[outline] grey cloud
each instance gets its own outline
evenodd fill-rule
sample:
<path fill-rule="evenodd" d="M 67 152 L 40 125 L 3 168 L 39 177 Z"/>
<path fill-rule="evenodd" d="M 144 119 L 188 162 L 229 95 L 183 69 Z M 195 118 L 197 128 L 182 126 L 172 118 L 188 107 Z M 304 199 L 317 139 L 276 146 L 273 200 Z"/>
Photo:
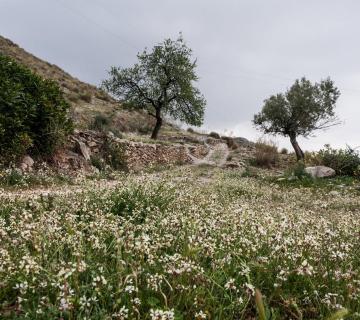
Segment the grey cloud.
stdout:
<path fill-rule="evenodd" d="M 293 0 L 226 0 L 222 1 L 196 0 L 125 0 L 121 1 L 111 0 L 51 0 L 0 0 L 0 32 L 36 55 L 58 65 L 79 78 L 98 85 L 106 75 L 106 71 L 112 65 L 128 66 L 136 62 L 136 52 L 151 46 L 167 37 L 175 38 L 180 30 L 197 57 L 200 79 L 199 86 L 207 98 L 208 104 L 204 128 L 230 132 L 254 139 L 259 135 L 251 126 L 251 117 L 262 107 L 262 101 L 271 94 L 285 90 L 295 79 L 304 75 L 315 81 L 330 75 L 343 93 L 338 104 L 338 113 L 345 123 L 302 143 L 308 149 L 318 148 L 329 142 L 337 146 L 344 146 L 346 142 L 356 146 L 360 134 L 358 101 L 360 96 L 360 67 L 358 61 L 360 54 L 359 36 L 360 24 L 358 17 L 360 2 L 355 0 L 338 1 L 334 0 L 301 1 Z M 278 139 L 281 145 L 288 145 L 286 140 Z"/>

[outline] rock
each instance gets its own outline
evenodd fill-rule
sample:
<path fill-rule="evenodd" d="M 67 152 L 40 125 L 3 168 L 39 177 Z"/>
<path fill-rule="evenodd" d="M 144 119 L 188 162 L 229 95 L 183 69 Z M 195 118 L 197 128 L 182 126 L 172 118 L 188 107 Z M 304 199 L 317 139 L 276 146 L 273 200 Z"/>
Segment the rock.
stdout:
<path fill-rule="evenodd" d="M 22 171 L 31 171 L 33 169 L 34 161 L 29 155 L 25 155 L 22 159 L 19 166 Z"/>
<path fill-rule="evenodd" d="M 254 147 L 255 144 L 247 139 L 242 137 L 234 137 L 233 139 L 239 146 L 246 147 Z"/>
<path fill-rule="evenodd" d="M 237 162 L 227 162 L 226 164 L 225 162 L 225 167 L 228 168 L 239 168 L 242 166 Z"/>
<path fill-rule="evenodd" d="M 335 170 L 329 167 L 323 166 L 317 166 L 313 167 L 307 167 L 305 168 L 305 172 L 309 174 L 314 178 L 319 178 L 330 177 L 335 176 Z"/>
<path fill-rule="evenodd" d="M 95 141 L 91 141 L 88 143 L 89 147 L 96 147 L 98 145 Z"/>
<path fill-rule="evenodd" d="M 293 175 L 289 176 L 287 179 L 289 181 L 293 181 L 298 180 L 298 177 Z"/>
<path fill-rule="evenodd" d="M 329 192 L 329 195 L 334 196 L 338 196 L 341 194 L 337 191 L 333 190 Z"/>
<path fill-rule="evenodd" d="M 89 148 L 87 147 L 85 143 L 79 140 L 77 140 L 77 146 L 83 157 L 88 161 L 90 160 L 90 156 L 91 152 Z"/>

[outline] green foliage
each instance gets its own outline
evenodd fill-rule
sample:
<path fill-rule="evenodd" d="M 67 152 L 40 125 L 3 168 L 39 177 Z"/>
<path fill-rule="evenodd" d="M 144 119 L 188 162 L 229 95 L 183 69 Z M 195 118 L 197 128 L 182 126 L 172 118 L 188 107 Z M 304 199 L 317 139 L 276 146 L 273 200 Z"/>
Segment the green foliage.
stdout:
<path fill-rule="evenodd" d="M 90 124 L 90 128 L 97 131 L 104 132 L 108 131 L 110 124 L 111 121 L 110 121 L 109 117 L 107 117 L 101 114 L 99 114 L 95 116 L 93 121 L 91 125 Z"/>
<path fill-rule="evenodd" d="M 297 155 L 298 159 L 303 159 L 304 156 L 296 141 L 296 136 L 309 136 L 313 131 L 327 128 L 338 123 L 334 110 L 338 98 L 340 94 L 339 90 L 335 87 L 333 82 L 329 78 L 318 83 L 313 84 L 308 80 L 304 78 L 296 81 L 286 93 L 274 95 L 264 101 L 264 105 L 260 113 L 254 115 L 253 123 L 259 129 L 265 133 L 276 134 L 289 137 Z"/>
<path fill-rule="evenodd" d="M 329 146 L 331 145 L 325 145 L 325 148 L 320 150 L 317 155 L 321 163 L 326 166 L 333 168 L 336 172 L 336 174 L 341 175 L 356 176 L 360 176 L 360 158 L 359 154 L 356 150 L 349 147 L 348 145 L 346 149 L 334 149 Z"/>
<path fill-rule="evenodd" d="M 106 159 L 108 164 L 114 169 L 117 170 L 123 170 L 127 171 L 127 165 L 126 161 L 125 148 L 122 144 L 118 143 L 113 143 L 110 141 L 106 141 L 104 148 L 105 154 L 107 155 Z"/>
<path fill-rule="evenodd" d="M 103 81 L 103 87 L 109 92 L 126 103 L 127 107 L 146 110 L 149 114 L 157 119 L 157 124 L 154 128 L 152 137 L 156 138 L 159 130 L 162 124 L 162 118 L 163 114 L 167 114 L 174 118 L 182 121 L 191 125 L 198 126 L 202 124 L 204 114 L 205 100 L 198 89 L 192 84 L 199 79 L 195 72 L 196 62 L 191 59 L 192 51 L 186 45 L 181 37 L 174 41 L 168 38 L 162 43 L 155 46 L 150 53 L 146 51 L 138 54 L 138 62 L 132 68 L 121 68 L 113 67 L 109 73 L 110 79 Z"/>
<path fill-rule="evenodd" d="M 112 206 L 110 210 L 113 214 L 121 216 L 132 221 L 137 224 L 144 223 L 147 216 L 155 211 L 159 211 L 162 212 L 167 209 L 171 202 L 174 201 L 175 197 L 173 190 L 162 186 L 156 186 L 152 189 L 148 189 L 143 186 L 139 185 L 114 192 L 111 197 L 112 202 Z"/>
<path fill-rule="evenodd" d="M 211 132 L 210 131 L 209 136 L 216 139 L 220 139 L 221 138 L 219 134 L 216 132 Z"/>
<path fill-rule="evenodd" d="M 334 187 L 339 188 L 350 187 L 350 190 L 358 185 L 359 181 L 356 177 L 344 176 L 340 176 L 328 178 L 312 178 L 310 174 L 306 173 L 305 166 L 303 162 L 299 161 L 295 165 L 291 167 L 286 171 L 282 177 L 273 177 L 269 180 L 281 186 L 297 188 L 307 187 L 305 188 L 320 189 L 333 190 Z"/>
<path fill-rule="evenodd" d="M 264 101 L 264 105 L 261 112 L 255 115 L 253 121 L 256 126 L 266 133 L 277 134 L 288 136 L 292 134 L 306 136 L 315 130 L 328 127 L 336 121 L 334 110 L 336 102 L 340 94 L 338 89 L 334 85 L 334 84 L 329 78 L 318 83 L 313 84 L 308 80 L 304 78 L 296 80 L 292 87 L 284 94 L 280 94 L 274 95 Z"/>
<path fill-rule="evenodd" d="M 223 171 L 215 167 L 206 184 L 198 180 L 198 168 L 178 168 L 174 171 L 152 175 L 121 175 L 116 189 L 84 181 L 74 189 L 82 192 L 53 193 L 34 198 L 32 193 L 19 199 L 1 197 L 0 204 L 2 267 L 0 271 L 0 319 L 11 319 L 221 319 L 358 319 L 360 308 L 357 271 L 359 264 L 359 196 L 341 188 L 341 195 L 334 196 L 323 190 L 310 190 L 306 188 L 281 188 L 262 179 L 242 178 L 239 171 Z"/>
<path fill-rule="evenodd" d="M 96 168 L 101 172 L 105 171 L 107 167 L 105 160 L 100 156 L 98 155 L 91 155 L 90 160 L 92 166 Z"/>
<path fill-rule="evenodd" d="M 247 166 L 243 172 L 242 171 L 241 177 L 246 178 L 257 178 L 258 176 L 258 174 L 254 168 L 252 168 L 248 166 Z"/>
<path fill-rule="evenodd" d="M 4 162 L 16 161 L 20 157 L 26 153 L 35 155 L 48 156 L 52 154 L 70 131 L 72 126 L 70 121 L 67 116 L 69 105 L 64 99 L 59 87 L 55 82 L 49 80 L 45 80 L 33 73 L 28 69 L 18 64 L 10 58 L 0 55 L 0 153 Z"/>
<path fill-rule="evenodd" d="M 305 164 L 302 162 L 297 162 L 297 163 L 288 170 L 287 169 L 286 175 L 289 177 L 294 177 L 298 179 L 308 179 L 306 178 L 312 179 L 310 175 L 305 171 Z"/>
<path fill-rule="evenodd" d="M 18 169 L 9 168 L 5 170 L 0 172 L 0 187 L 8 189 L 23 189 L 41 186 L 61 185 L 65 183 L 70 184 L 72 183 L 72 179 L 68 176 L 49 171 L 45 171 L 39 170 L 36 172 L 29 172 L 25 173 Z"/>

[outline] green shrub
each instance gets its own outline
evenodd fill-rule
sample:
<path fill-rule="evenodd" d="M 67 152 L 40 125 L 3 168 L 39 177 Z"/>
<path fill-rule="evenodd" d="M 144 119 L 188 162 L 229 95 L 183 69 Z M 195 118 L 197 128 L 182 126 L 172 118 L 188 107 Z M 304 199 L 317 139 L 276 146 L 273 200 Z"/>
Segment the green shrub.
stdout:
<path fill-rule="evenodd" d="M 280 153 L 285 155 L 288 154 L 288 149 L 286 148 L 282 148 L 280 152 Z"/>
<path fill-rule="evenodd" d="M 262 139 L 259 139 L 255 144 L 255 148 L 254 157 L 250 162 L 252 165 L 261 167 L 270 168 L 276 165 L 277 164 L 279 159 L 277 147 L 275 143 L 271 141 L 266 141 Z"/>
<path fill-rule="evenodd" d="M 108 131 L 110 123 L 110 122 L 109 118 L 101 114 L 99 114 L 95 116 L 93 121 L 91 125 L 90 126 L 91 129 L 96 130 L 102 132 Z"/>
<path fill-rule="evenodd" d="M 33 155 L 50 156 L 59 144 L 63 142 L 65 137 L 70 131 L 72 126 L 67 114 L 70 105 L 65 101 L 58 85 L 54 82 L 49 80 L 45 80 L 28 69 L 18 64 L 10 58 L 0 54 L 0 153 L 2 157 L 1 161 L 5 163 L 18 160 L 23 154 L 28 153 Z"/>
<path fill-rule="evenodd" d="M 220 139 L 221 138 L 219 134 L 216 132 L 211 132 L 210 131 L 209 136 L 216 139 Z"/>
<path fill-rule="evenodd" d="M 167 209 L 171 202 L 175 200 L 175 194 L 172 189 L 164 186 L 156 186 L 152 189 L 147 189 L 143 186 L 139 185 L 137 186 L 131 187 L 114 192 L 111 197 L 112 202 L 112 206 L 110 210 L 112 213 L 134 221 L 135 223 L 140 224 L 144 222 L 148 214 L 150 214 L 154 211 L 160 211 L 162 212 Z"/>
<path fill-rule="evenodd" d="M 106 163 L 103 158 L 102 158 L 98 155 L 91 155 L 90 160 L 92 166 L 96 168 L 101 172 L 106 170 Z"/>
<path fill-rule="evenodd" d="M 312 179 L 311 175 L 309 174 L 305 171 L 305 167 L 306 167 L 304 163 L 300 161 L 299 160 L 296 164 L 288 169 L 285 174 L 288 178 L 293 177 L 296 179 L 302 180 L 303 179 Z"/>
<path fill-rule="evenodd" d="M 320 150 L 317 155 L 322 165 L 330 167 L 335 170 L 337 175 L 358 176 L 360 175 L 360 158 L 359 154 L 356 150 L 349 147 L 348 145 L 346 149 L 334 149 L 329 146 L 331 145 L 325 145 L 325 148 Z"/>
<path fill-rule="evenodd" d="M 113 169 L 126 171 L 128 170 L 127 165 L 125 150 L 125 146 L 119 143 L 115 143 L 111 141 L 107 140 L 105 144 L 104 145 L 104 151 L 106 155 L 106 160 L 107 162 Z"/>

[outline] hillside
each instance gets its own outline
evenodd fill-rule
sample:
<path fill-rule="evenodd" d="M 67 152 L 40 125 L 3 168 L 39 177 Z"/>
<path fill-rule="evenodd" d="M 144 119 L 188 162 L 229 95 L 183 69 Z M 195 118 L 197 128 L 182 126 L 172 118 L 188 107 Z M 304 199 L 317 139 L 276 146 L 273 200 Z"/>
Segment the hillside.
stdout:
<path fill-rule="evenodd" d="M 109 127 L 115 127 L 120 131 L 147 131 L 142 127 L 146 127 L 150 121 L 147 116 L 136 112 L 130 112 L 123 110 L 115 100 L 105 92 L 92 85 L 81 81 L 60 68 L 56 65 L 43 60 L 26 51 L 10 40 L 0 36 L 0 54 L 8 56 L 14 59 L 18 62 L 26 66 L 44 78 L 55 80 L 59 84 L 72 107 L 71 115 L 77 127 L 82 128 L 86 128 L 92 125 L 94 118 L 98 115 L 105 117 L 109 123 Z"/>

